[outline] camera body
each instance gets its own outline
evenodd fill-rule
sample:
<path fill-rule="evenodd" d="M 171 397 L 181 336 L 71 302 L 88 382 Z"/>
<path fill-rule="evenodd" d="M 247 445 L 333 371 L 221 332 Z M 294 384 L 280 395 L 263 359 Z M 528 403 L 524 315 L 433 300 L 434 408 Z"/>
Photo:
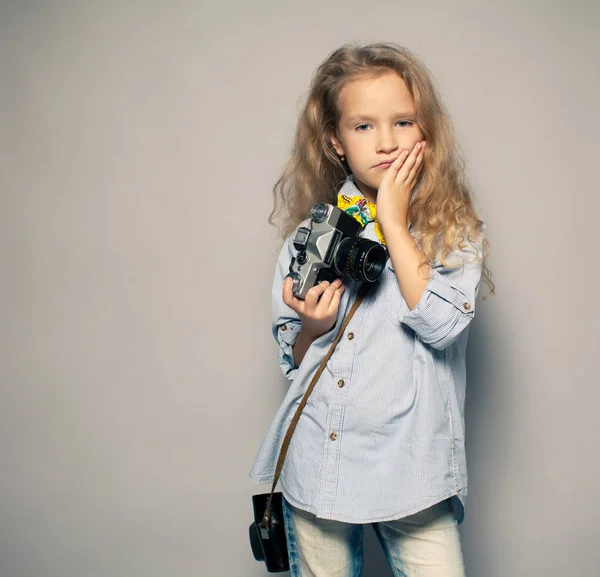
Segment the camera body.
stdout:
<path fill-rule="evenodd" d="M 299 227 L 293 240 L 294 247 L 298 250 L 298 255 L 291 260 L 288 274 L 293 280 L 293 295 L 303 300 L 310 288 L 325 280 L 331 282 L 337 278 L 351 278 L 364 282 L 376 282 L 383 269 L 388 257 L 387 249 L 380 243 L 357 236 L 363 227 L 357 220 L 342 210 L 330 204 L 320 202 L 313 206 L 311 212 L 311 220 L 308 227 Z"/>

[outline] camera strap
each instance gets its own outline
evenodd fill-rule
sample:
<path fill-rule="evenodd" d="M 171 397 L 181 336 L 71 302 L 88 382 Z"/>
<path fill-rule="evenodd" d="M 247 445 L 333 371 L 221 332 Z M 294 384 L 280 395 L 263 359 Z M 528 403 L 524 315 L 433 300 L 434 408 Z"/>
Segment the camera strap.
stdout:
<path fill-rule="evenodd" d="M 363 283 L 360 287 L 358 294 L 351 308 L 345 318 L 336 337 L 330 347 L 313 377 L 291 421 L 284 438 L 276 465 L 271 492 L 267 504 L 260 527 L 264 529 L 268 529 L 271 517 L 271 508 L 273 495 L 281 473 L 291 438 L 298 422 L 303 409 L 317 382 L 325 368 L 328 361 L 335 349 L 352 317 L 370 288 L 370 283 Z"/>

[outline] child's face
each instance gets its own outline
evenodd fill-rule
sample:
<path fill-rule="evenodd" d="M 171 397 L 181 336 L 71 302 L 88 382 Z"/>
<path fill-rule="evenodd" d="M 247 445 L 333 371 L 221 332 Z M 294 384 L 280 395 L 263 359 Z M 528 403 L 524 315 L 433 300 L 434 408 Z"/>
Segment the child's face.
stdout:
<path fill-rule="evenodd" d="M 376 77 L 359 79 L 348 82 L 340 91 L 339 104 L 341 114 L 337 129 L 337 134 L 329 137 L 338 155 L 345 155 L 360 191 L 371 201 L 375 201 L 378 188 L 389 164 L 378 166 L 385 161 L 392 161 L 405 149 L 412 151 L 415 144 L 423 139 L 422 132 L 415 122 L 415 110 L 413 101 L 404 81 L 397 73 L 390 71 Z"/>

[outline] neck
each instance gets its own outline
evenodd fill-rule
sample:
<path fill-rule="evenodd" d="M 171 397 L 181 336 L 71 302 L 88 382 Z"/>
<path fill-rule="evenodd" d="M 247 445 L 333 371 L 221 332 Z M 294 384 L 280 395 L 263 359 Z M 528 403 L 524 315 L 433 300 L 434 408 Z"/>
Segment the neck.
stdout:
<path fill-rule="evenodd" d="M 370 203 L 376 204 L 377 194 L 377 189 L 375 189 L 358 180 L 357 178 L 353 176 L 353 180 L 355 184 L 358 189 L 365 197 Z"/>

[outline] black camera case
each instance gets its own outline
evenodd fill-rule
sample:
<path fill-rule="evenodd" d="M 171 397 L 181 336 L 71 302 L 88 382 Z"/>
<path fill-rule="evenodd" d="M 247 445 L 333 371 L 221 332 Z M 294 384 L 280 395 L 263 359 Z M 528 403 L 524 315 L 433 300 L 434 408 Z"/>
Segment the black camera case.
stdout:
<path fill-rule="evenodd" d="M 273 494 L 268 521 L 264 517 L 270 493 L 261 494 L 252 496 L 254 515 L 255 521 L 249 526 L 249 533 L 251 546 L 254 557 L 257 561 L 264 561 L 268 572 L 283 572 L 289 570 L 289 564 L 286 535 L 284 526 L 282 494 L 278 492 Z"/>

